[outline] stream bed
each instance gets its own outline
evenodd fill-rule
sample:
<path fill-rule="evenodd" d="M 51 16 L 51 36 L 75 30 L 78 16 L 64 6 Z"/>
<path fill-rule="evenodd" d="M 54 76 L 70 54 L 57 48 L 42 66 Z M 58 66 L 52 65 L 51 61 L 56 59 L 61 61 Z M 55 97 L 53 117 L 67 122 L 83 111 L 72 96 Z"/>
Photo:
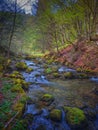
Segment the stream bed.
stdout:
<path fill-rule="evenodd" d="M 29 87 L 27 94 L 33 101 L 35 103 L 27 103 L 25 111 L 24 116 L 29 113 L 30 114 L 34 115 L 34 119 L 32 119 L 32 122 L 28 127 L 29 130 L 72 130 L 65 120 L 66 115 L 63 110 L 62 107 L 62 106 L 66 106 L 77 107 L 86 111 L 87 109 L 91 109 L 95 111 L 97 113 L 96 116 L 95 120 L 90 119 L 89 122 L 89 126 L 86 128 L 81 130 L 98 130 L 98 95 L 95 91 L 95 90 L 98 86 L 98 78 L 96 77 L 91 77 L 88 79 L 68 79 L 62 80 L 58 78 L 58 79 L 55 78 L 51 80 L 48 80 L 46 76 L 44 75 L 44 71 L 43 64 L 37 64 L 32 61 L 24 60 L 29 67 L 33 68 L 33 71 L 30 73 L 22 72 L 22 74 L 27 82 L 31 82 L 32 83 Z M 39 106 L 38 101 L 44 93 L 48 93 L 53 95 L 55 99 L 55 101 L 49 106 L 49 109 L 48 109 L 47 107 L 43 108 L 40 109 Z M 54 107 L 60 109 L 62 112 L 62 118 L 61 122 L 55 122 L 51 120 L 48 118 L 49 112 L 49 110 L 50 109 Z M 78 73 L 74 70 L 66 67 L 61 66 L 58 70 L 59 73 L 65 72 L 69 72 Z"/>

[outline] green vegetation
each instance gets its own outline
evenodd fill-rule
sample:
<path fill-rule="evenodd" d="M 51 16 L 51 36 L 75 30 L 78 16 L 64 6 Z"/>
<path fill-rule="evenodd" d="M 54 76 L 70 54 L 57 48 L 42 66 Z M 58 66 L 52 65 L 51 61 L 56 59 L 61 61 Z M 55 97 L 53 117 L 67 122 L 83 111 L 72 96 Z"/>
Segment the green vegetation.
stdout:
<path fill-rule="evenodd" d="M 78 108 L 73 107 L 75 108 L 68 107 L 64 107 L 64 111 L 67 112 L 66 119 L 71 126 L 79 125 L 79 126 L 83 124 L 81 123 L 86 123 L 86 117 L 83 111 Z"/>
<path fill-rule="evenodd" d="M 61 110 L 57 109 L 53 109 L 50 113 L 50 115 L 49 115 L 51 120 L 56 121 L 61 121 L 62 115 L 62 114 Z"/>
<path fill-rule="evenodd" d="M 17 69 L 23 70 L 27 69 L 27 66 L 25 62 L 18 62 L 16 65 Z"/>

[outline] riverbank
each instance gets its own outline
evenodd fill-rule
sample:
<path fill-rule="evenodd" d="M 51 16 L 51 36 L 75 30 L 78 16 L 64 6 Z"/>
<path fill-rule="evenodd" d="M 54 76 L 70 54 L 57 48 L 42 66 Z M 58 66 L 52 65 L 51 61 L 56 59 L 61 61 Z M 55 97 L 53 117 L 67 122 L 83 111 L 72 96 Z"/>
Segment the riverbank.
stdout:
<path fill-rule="evenodd" d="M 82 41 L 78 43 L 74 43 L 74 47 L 73 45 L 69 45 L 68 47 L 64 48 L 63 49 L 58 52 L 60 53 L 54 53 L 46 54 L 45 57 L 50 62 L 54 61 L 59 62 L 64 65 L 67 66 L 72 67 L 70 68 L 74 68 L 79 71 L 82 71 L 94 73 L 98 73 L 98 45 L 94 42 L 88 42 L 84 40 L 85 41 Z"/>
<path fill-rule="evenodd" d="M 1 77 L 4 80 L 6 76 L 7 79 L 4 81 L 8 83 L 6 84 L 9 86 L 11 82 L 11 87 L 8 87 L 7 86 L 6 97 L 5 99 L 8 104 L 10 99 L 8 95 L 10 95 L 12 100 L 11 104 L 8 107 L 8 115 L 10 112 L 9 107 L 11 110 L 15 110 L 15 115 L 12 115 L 8 120 L 8 117 L 5 121 L 3 117 L 1 119 L 3 122 L 3 127 L 1 125 L 1 129 L 4 128 L 9 121 L 10 120 L 11 121 L 10 130 L 17 130 L 21 129 L 25 130 L 29 129 L 36 130 L 40 130 L 41 128 L 45 130 L 50 130 L 50 128 L 54 130 L 54 128 L 58 130 L 64 129 L 64 130 L 68 129 L 69 130 L 80 130 L 81 127 L 82 129 L 83 130 L 88 130 L 88 127 L 90 127 L 89 130 L 94 130 L 94 126 L 97 130 L 97 126 L 94 121 L 98 122 L 97 118 L 96 117 L 98 110 L 98 109 L 96 109 L 98 102 L 98 96 L 96 88 L 97 88 L 97 83 L 91 81 L 90 78 L 89 74 L 85 74 L 63 65 L 60 63 L 47 60 L 36 57 L 25 57 L 25 59 L 21 58 L 19 58 L 12 60 L 6 72 L 4 72 Z M 69 117 L 71 113 L 74 119 L 67 118 L 66 113 Z M 16 117 L 17 114 L 20 110 L 20 116 Z M 6 86 L 3 85 L 2 89 L 6 89 Z M 82 120 L 84 124 L 83 127 L 81 126 Z M 89 125 L 88 121 L 91 121 L 90 122 L 93 126 Z M 1 91 L 4 96 L 5 92 L 6 91 Z M 84 118 L 79 118 L 80 114 Z M 13 94 L 17 95 L 12 98 Z M 13 119 L 14 116 L 15 117 L 13 121 L 9 119 Z M 0 103 L 1 107 L 3 106 L 2 102 L 1 104 Z M 77 121 L 76 117 L 79 117 Z M 17 99 L 16 101 L 17 97 L 18 95 L 18 101 Z M 5 129 L 8 130 L 8 127 Z"/>

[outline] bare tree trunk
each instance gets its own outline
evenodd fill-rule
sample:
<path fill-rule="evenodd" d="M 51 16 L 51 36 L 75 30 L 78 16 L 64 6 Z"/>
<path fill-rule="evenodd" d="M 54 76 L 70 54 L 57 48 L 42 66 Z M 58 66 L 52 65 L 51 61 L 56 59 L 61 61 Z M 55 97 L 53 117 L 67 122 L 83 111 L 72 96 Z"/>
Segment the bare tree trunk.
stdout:
<path fill-rule="evenodd" d="M 16 20 L 17 7 L 17 0 L 15 0 L 15 9 L 13 21 L 12 29 L 10 35 L 8 46 L 8 52 L 7 56 L 9 59 L 10 55 L 10 49 L 12 42 L 12 40 L 14 33 Z"/>

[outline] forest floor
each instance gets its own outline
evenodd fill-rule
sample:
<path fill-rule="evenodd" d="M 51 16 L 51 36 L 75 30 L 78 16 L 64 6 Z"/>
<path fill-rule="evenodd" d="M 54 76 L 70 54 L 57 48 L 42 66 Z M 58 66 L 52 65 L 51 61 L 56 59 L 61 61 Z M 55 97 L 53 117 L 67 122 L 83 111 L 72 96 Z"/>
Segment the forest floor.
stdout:
<path fill-rule="evenodd" d="M 59 54 L 55 53 L 57 54 L 51 54 L 51 53 L 45 56 L 47 58 L 51 57 L 54 59 L 52 60 L 57 60 L 58 61 L 64 65 L 74 68 L 80 71 L 80 70 L 83 71 L 98 73 L 98 44 L 93 42 L 90 42 L 82 41 L 78 43 L 73 44 L 75 45 L 74 46 L 72 45 L 67 46 L 69 47 L 63 48 L 63 49 L 59 51 Z"/>

